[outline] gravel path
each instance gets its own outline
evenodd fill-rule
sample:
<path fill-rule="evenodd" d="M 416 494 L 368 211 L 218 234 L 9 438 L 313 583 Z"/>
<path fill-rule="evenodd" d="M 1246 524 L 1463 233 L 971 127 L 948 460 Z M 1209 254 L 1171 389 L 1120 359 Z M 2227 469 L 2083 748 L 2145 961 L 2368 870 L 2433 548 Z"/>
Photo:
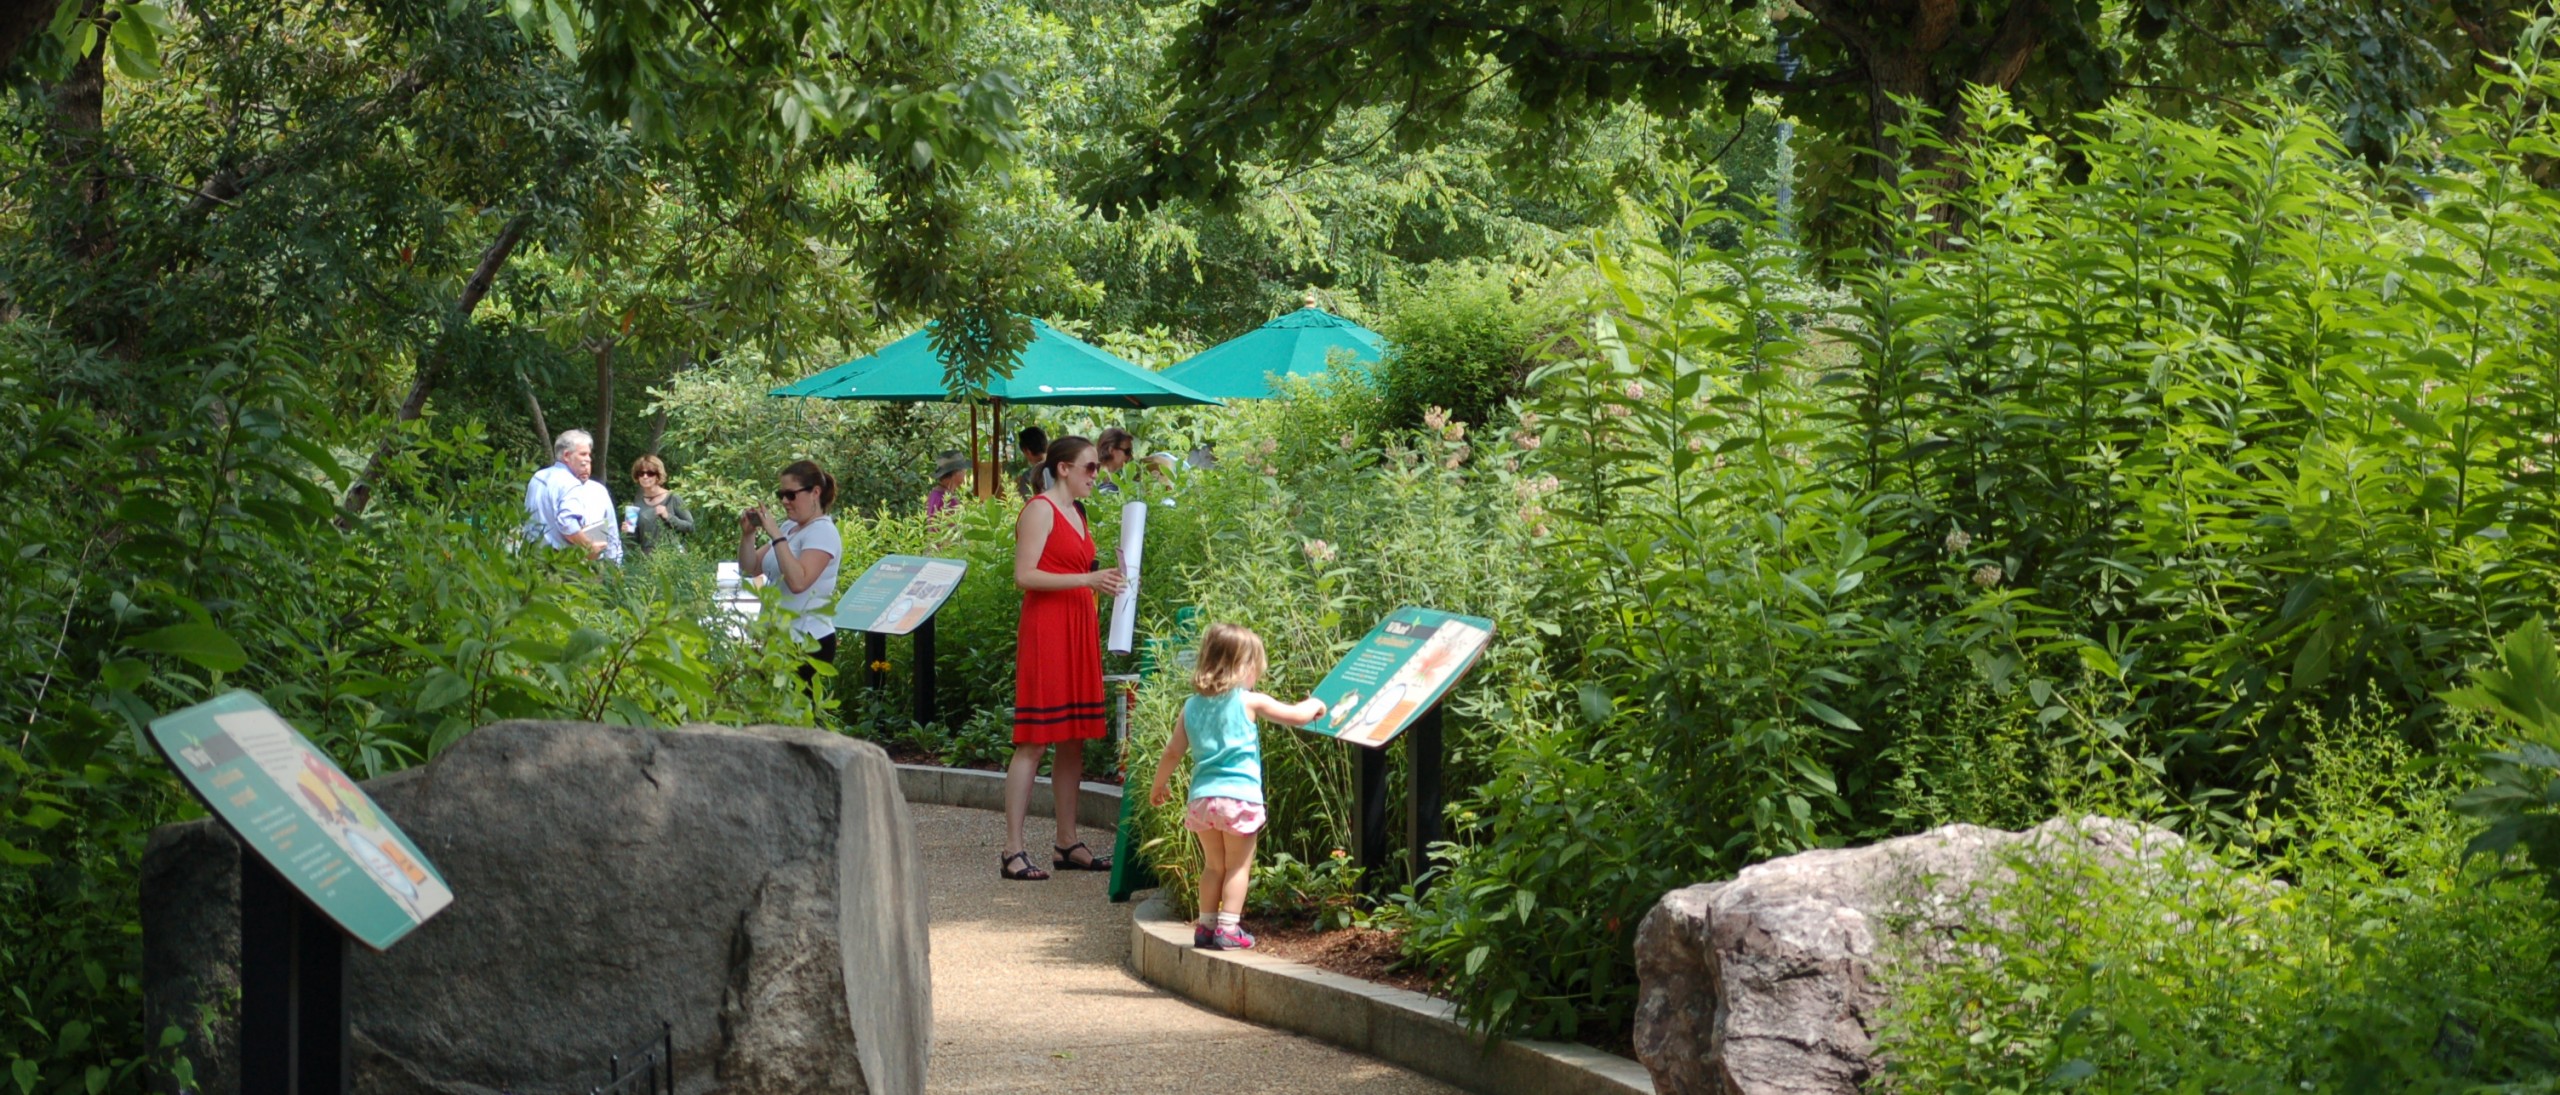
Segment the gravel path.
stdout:
<path fill-rule="evenodd" d="M 1061 872 L 1045 883 L 999 881 L 994 868 L 1004 832 L 1001 814 L 965 808 L 912 805 L 929 885 L 934 1008 L 934 1042 L 928 1091 L 942 1093 L 1260 1092 L 1437 1095 L 1457 1090 L 1405 1070 L 1299 1036 L 1278 1032 L 1215 1013 L 1141 982 L 1127 969 L 1130 907 L 1107 902 L 1104 873 Z M 1030 831 L 1037 862 L 1048 862 L 1045 792 L 1036 803 Z M 1109 841 L 1097 835 L 1089 842 L 1108 851 Z"/>

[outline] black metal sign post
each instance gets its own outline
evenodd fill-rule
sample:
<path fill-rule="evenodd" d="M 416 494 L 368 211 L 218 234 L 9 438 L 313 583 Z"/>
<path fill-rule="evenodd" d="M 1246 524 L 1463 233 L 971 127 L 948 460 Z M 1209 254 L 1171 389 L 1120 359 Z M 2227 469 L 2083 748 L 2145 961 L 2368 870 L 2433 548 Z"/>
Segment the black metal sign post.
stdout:
<path fill-rule="evenodd" d="M 937 722 L 939 711 L 936 693 L 935 651 L 935 621 L 928 616 L 913 631 L 911 674 L 913 686 L 912 717 L 920 725 Z M 887 673 L 877 667 L 886 662 L 888 634 L 866 631 L 864 637 L 866 679 L 870 688 L 877 692 L 887 686 Z"/>
<path fill-rule="evenodd" d="M 1404 735 L 1410 768 L 1406 825 L 1409 867 L 1417 899 L 1428 890 L 1429 846 L 1442 840 L 1444 752 L 1442 706 L 1436 703 L 1420 715 Z"/>
<path fill-rule="evenodd" d="M 1349 745 L 1355 756 L 1356 805 L 1354 827 L 1356 861 L 1362 872 L 1362 890 L 1373 903 L 1393 891 L 1386 877 L 1388 766 L 1386 749 Z"/>
<path fill-rule="evenodd" d="M 1415 883 L 1417 897 L 1427 890 L 1428 847 L 1442 838 L 1444 744 L 1442 707 L 1436 703 L 1418 715 L 1402 735 L 1408 760 L 1408 798 L 1405 822 L 1408 875 Z M 1356 860 L 1362 871 L 1363 889 L 1371 902 L 1381 901 L 1396 888 L 1388 873 L 1387 826 L 1388 768 L 1387 747 L 1371 748 L 1354 745 L 1356 801 L 1355 827 Z"/>
<path fill-rule="evenodd" d="M 246 1095 L 342 1095 L 350 1089 L 349 1023 L 346 1008 L 346 935 L 254 853 L 241 856 L 240 895 L 240 1090 Z"/>
<path fill-rule="evenodd" d="M 935 619 L 929 615 L 913 632 L 912 671 L 914 691 L 913 718 L 919 726 L 936 722 L 939 716 L 936 678 Z"/>

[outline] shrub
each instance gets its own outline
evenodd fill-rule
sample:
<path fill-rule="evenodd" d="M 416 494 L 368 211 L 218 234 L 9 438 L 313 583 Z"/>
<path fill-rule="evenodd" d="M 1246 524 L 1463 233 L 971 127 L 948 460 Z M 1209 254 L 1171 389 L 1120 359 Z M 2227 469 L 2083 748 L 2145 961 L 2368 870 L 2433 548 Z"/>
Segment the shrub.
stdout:
<path fill-rule="evenodd" d="M 1460 421 L 1489 426 L 1537 362 L 1539 354 L 1567 321 L 1568 310 L 1526 271 L 1498 266 L 1438 266 L 1422 283 L 1392 297 L 1380 328 L 1391 350 L 1376 367 L 1385 427 L 1416 428 L 1429 407 L 1444 407 Z"/>

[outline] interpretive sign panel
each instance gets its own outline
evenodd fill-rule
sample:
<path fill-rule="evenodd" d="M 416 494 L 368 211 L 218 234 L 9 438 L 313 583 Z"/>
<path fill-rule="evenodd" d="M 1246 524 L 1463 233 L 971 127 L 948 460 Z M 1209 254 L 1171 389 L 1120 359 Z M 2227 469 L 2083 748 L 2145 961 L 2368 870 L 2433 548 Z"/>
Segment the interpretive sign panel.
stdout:
<path fill-rule="evenodd" d="M 254 854 L 350 936 L 377 950 L 384 950 L 451 903 L 454 894 L 423 854 L 352 780 L 253 693 L 236 691 L 151 722 L 150 737 L 193 790 Z"/>
<path fill-rule="evenodd" d="M 837 627 L 886 635 L 907 635 L 932 616 L 955 589 L 968 567 L 966 561 L 891 554 L 874 563 L 839 600 L 833 617 Z"/>
<path fill-rule="evenodd" d="M 1315 688 L 1313 695 L 1327 703 L 1327 715 L 1305 729 L 1368 747 L 1383 747 L 1441 698 L 1453 683 L 1475 663 L 1488 644 L 1494 626 L 1490 620 L 1409 606 L 1396 610 L 1362 639 Z"/>

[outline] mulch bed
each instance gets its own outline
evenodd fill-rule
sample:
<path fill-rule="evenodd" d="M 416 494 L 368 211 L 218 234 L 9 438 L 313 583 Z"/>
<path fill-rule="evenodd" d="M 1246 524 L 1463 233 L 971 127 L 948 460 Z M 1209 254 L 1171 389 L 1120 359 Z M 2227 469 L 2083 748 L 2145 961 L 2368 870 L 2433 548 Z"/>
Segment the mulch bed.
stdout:
<path fill-rule="evenodd" d="M 1322 932 L 1291 924 L 1255 919 L 1246 922 L 1246 929 L 1258 939 L 1254 952 L 1292 960 L 1347 976 L 1429 995 L 1431 991 L 1431 979 L 1419 969 L 1396 966 L 1404 959 L 1400 937 L 1389 932 L 1361 927 Z"/>

